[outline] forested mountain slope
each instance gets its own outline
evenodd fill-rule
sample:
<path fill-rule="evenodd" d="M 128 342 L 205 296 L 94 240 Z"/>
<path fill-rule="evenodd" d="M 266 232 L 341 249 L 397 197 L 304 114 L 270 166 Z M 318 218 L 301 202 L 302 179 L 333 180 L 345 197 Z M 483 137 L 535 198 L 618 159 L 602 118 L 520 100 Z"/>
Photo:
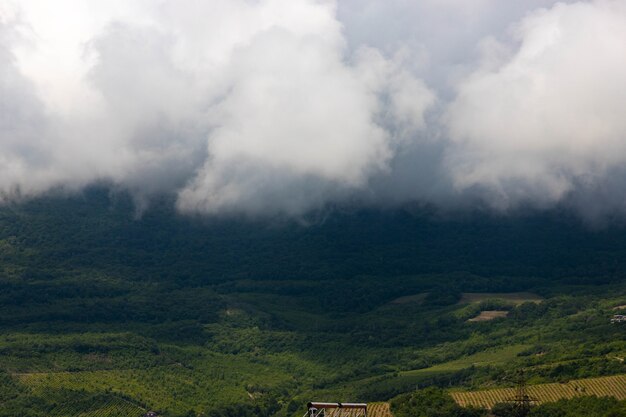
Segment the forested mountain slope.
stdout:
<path fill-rule="evenodd" d="M 626 327 L 609 323 L 615 307 L 626 304 L 626 289 L 622 273 L 626 268 L 626 230 L 619 227 L 593 230 L 560 212 L 499 217 L 478 213 L 458 217 L 415 207 L 392 211 L 333 209 L 302 219 L 189 218 L 178 215 L 166 198 L 138 216 L 128 196 L 95 187 L 78 196 L 56 196 L 0 207 L 0 416 L 93 415 L 128 415 L 154 409 L 164 416 L 221 415 L 300 415 L 307 400 L 382 401 L 426 385 L 469 389 L 512 386 L 518 368 L 526 369 L 530 384 L 626 373 L 622 359 L 626 352 Z M 498 311 L 494 320 L 467 322 L 483 311 Z"/>

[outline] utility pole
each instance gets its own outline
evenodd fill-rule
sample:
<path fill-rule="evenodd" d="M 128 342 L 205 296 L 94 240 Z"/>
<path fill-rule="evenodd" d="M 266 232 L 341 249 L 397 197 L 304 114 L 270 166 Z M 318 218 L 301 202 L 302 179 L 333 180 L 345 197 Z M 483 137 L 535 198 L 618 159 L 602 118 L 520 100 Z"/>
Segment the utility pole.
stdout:
<path fill-rule="evenodd" d="M 530 409 L 533 404 L 538 400 L 528 395 L 526 387 L 526 379 L 523 370 L 519 370 L 516 385 L 515 393 L 514 397 L 510 398 L 508 401 L 514 405 L 515 413 L 515 417 L 526 417 L 529 413 Z"/>

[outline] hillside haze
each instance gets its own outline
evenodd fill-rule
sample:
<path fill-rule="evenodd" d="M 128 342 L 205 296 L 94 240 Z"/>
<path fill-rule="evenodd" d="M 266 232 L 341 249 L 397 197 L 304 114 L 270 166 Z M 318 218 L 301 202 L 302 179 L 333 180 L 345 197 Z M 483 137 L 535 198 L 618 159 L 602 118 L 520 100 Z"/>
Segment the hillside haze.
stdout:
<path fill-rule="evenodd" d="M 387 277 L 431 273 L 462 273 L 493 277 L 536 276 L 540 278 L 596 279 L 603 281 L 619 278 L 626 261 L 622 255 L 626 249 L 625 228 L 617 224 L 602 228 L 590 227 L 567 211 L 538 212 L 531 211 L 505 216 L 483 212 L 447 214 L 431 209 L 410 206 L 394 209 L 330 208 L 321 213 L 299 219 L 269 218 L 248 219 L 239 217 L 186 217 L 176 212 L 171 201 L 164 198 L 145 212 L 138 214 L 129 196 L 98 187 L 72 197 L 49 197 L 2 208 L 2 238 L 16 243 L 16 250 L 38 250 L 34 262 L 54 261 L 66 266 L 128 267 L 139 278 L 156 268 L 177 281 L 198 280 L 209 283 L 239 277 L 258 279 L 348 279 L 364 275 Z M 160 280 L 158 274 L 151 279 Z"/>

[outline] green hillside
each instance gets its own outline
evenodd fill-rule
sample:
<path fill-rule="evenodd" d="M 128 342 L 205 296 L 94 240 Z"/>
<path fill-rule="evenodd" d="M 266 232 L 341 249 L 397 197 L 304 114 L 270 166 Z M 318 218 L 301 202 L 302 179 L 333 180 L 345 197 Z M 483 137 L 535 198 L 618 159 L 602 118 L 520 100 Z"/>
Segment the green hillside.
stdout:
<path fill-rule="evenodd" d="M 518 369 L 524 368 L 531 384 L 626 373 L 626 327 L 609 323 L 615 306 L 626 304 L 626 284 L 621 275 L 626 263 L 626 238 L 623 229 L 592 231 L 558 214 L 497 219 L 478 214 L 472 222 L 443 219 L 425 209 L 347 212 L 336 210 L 296 222 L 184 218 L 175 214 L 166 200 L 138 216 L 127 197 L 95 188 L 76 198 L 52 197 L 0 208 L 0 416 L 134 416 L 153 410 L 164 416 L 302 416 L 307 400 L 384 401 L 422 387 L 471 390 L 513 386 Z M 485 310 L 508 311 L 507 317 L 476 323 L 466 321 Z"/>

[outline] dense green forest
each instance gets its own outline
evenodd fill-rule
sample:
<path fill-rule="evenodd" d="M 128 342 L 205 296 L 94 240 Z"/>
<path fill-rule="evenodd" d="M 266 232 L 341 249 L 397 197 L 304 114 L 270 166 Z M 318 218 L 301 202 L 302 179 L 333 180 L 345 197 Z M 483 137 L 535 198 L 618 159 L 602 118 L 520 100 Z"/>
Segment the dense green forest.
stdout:
<path fill-rule="evenodd" d="M 307 400 L 385 401 L 396 397 L 397 417 L 412 416 L 405 404 L 427 401 L 449 413 L 425 415 L 481 416 L 482 410 L 460 409 L 440 390 L 514 386 L 516 371 L 525 369 L 529 384 L 626 373 L 626 326 L 608 322 L 617 306 L 626 305 L 626 228 L 590 229 L 564 212 L 530 213 L 499 217 L 480 212 L 460 215 L 438 213 L 422 206 L 391 210 L 332 208 L 301 219 L 190 218 L 178 215 L 167 197 L 139 214 L 128 196 L 98 186 L 75 196 L 53 196 L 0 207 L 0 417 L 60 415 L 139 416 L 152 409 L 164 416 L 302 416 Z M 575 416 L 578 409 L 607 409 L 611 416 L 623 415 L 623 405 L 578 401 L 541 406 L 547 416 Z M 498 311 L 506 317 L 468 323 L 483 311 Z"/>

